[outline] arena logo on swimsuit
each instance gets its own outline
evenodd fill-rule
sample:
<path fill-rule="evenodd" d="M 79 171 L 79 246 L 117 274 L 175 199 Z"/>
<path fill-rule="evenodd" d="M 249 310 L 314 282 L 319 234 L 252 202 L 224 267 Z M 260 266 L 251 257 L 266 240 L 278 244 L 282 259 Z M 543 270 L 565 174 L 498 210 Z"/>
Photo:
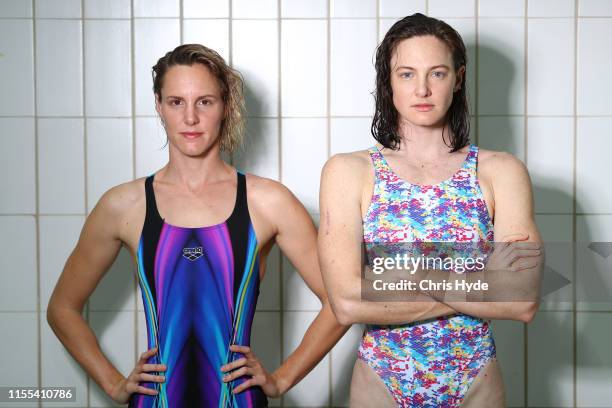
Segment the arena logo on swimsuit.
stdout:
<path fill-rule="evenodd" d="M 200 258 L 203 254 L 203 248 L 201 247 L 196 247 L 192 248 L 183 248 L 183 257 L 184 257 L 190 261 L 194 261 Z"/>

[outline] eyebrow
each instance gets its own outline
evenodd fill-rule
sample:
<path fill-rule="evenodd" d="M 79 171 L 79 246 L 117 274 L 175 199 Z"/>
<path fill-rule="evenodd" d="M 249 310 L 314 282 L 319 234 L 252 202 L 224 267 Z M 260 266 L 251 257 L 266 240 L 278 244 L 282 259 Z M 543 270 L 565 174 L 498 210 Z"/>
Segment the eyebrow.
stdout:
<path fill-rule="evenodd" d="M 200 99 L 208 97 L 217 98 L 218 98 L 218 96 L 210 94 L 206 94 L 206 95 L 199 96 L 195 99 Z M 169 96 L 166 96 L 166 99 L 170 98 L 179 99 L 184 99 L 183 97 L 171 95 L 167 95 Z"/>
<path fill-rule="evenodd" d="M 433 66 L 428 69 L 430 70 L 438 68 L 445 68 L 449 70 L 450 70 L 450 67 L 446 65 L 442 64 L 434 66 Z M 416 69 L 410 66 L 400 66 L 396 68 L 396 70 L 403 69 L 407 69 L 416 70 Z"/>

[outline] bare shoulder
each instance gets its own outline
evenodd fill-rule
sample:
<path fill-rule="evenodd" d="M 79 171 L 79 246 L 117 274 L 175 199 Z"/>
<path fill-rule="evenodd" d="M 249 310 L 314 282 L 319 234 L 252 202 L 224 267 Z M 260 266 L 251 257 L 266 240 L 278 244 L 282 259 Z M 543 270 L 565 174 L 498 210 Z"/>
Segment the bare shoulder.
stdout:
<path fill-rule="evenodd" d="M 101 196 L 96 206 L 97 209 L 117 215 L 122 215 L 134 208 L 134 206 L 141 202 L 144 204 L 145 197 L 144 188 L 144 178 L 140 178 L 120 184 L 109 189 Z"/>
<path fill-rule="evenodd" d="M 360 179 L 365 173 L 370 172 L 371 162 L 369 154 L 367 150 L 362 150 L 348 153 L 341 153 L 333 155 L 326 163 L 323 169 L 322 178 L 337 178 L 344 179 L 345 183 L 355 179 Z M 347 178 L 343 176 L 352 176 Z"/>
<path fill-rule="evenodd" d="M 275 180 L 248 173 L 246 177 L 247 192 L 249 205 L 254 205 L 258 207 L 264 206 L 265 207 L 293 197 L 293 195 L 289 189 L 281 183 Z"/>
<path fill-rule="evenodd" d="M 528 177 L 527 169 L 524 163 L 514 155 L 508 152 L 483 149 L 479 149 L 479 160 L 478 167 L 480 175 L 492 182 L 502 178 L 507 179 L 512 179 Z"/>

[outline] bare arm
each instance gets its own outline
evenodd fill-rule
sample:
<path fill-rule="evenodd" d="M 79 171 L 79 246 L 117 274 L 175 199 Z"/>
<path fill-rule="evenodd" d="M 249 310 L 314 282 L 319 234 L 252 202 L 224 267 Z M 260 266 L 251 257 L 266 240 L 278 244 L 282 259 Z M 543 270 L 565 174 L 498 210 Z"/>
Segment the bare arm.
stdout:
<path fill-rule="evenodd" d="M 381 324 L 401 324 L 456 313 L 455 309 L 448 305 L 432 300 L 407 302 L 393 301 L 368 302 L 363 300 L 361 294 L 361 247 L 363 236 L 361 209 L 362 183 L 370 169 L 361 162 L 359 158 L 349 155 L 338 155 L 329 160 L 323 170 L 320 193 L 321 224 L 319 230 L 319 257 L 325 284 L 334 312 L 342 324 L 362 323 Z"/>
<path fill-rule="evenodd" d="M 121 242 L 118 238 L 119 214 L 114 194 L 107 192 L 88 217 L 82 230 L 77 244 L 67 261 L 50 299 L 47 311 L 47 321 L 63 345 L 94 381 L 107 393 L 123 376 L 110 362 L 102 352 L 94 333 L 82 316 L 83 306 L 103 276 L 113 263 L 121 247 Z"/>
<path fill-rule="evenodd" d="M 528 173 L 523 163 L 513 156 L 505 153 L 498 153 L 492 167 L 492 182 L 495 204 L 495 212 L 494 233 L 496 240 L 500 241 L 505 237 L 516 235 L 524 235 L 528 237 L 527 241 L 541 244 L 541 238 L 534 220 L 532 187 Z M 528 322 L 532 320 L 538 308 L 538 300 L 533 301 L 507 302 L 447 302 L 450 306 L 463 313 L 478 317 L 490 319 L 508 319 Z M 543 263 L 543 255 L 539 255 L 535 266 L 519 272 L 506 272 L 522 274 L 520 279 L 539 285 L 539 276 Z"/>
<path fill-rule="evenodd" d="M 350 327 L 340 325 L 331 309 L 323 283 L 317 255 L 317 233 L 311 218 L 304 207 L 289 190 L 281 186 L 280 196 L 276 203 L 273 213 L 277 223 L 277 230 L 276 241 L 284 255 L 288 258 L 309 287 L 321 302 L 321 309 L 306 331 L 300 344 L 272 375 L 280 380 L 281 393 L 285 392 L 302 379 L 306 374 L 312 370 L 346 332 Z"/>

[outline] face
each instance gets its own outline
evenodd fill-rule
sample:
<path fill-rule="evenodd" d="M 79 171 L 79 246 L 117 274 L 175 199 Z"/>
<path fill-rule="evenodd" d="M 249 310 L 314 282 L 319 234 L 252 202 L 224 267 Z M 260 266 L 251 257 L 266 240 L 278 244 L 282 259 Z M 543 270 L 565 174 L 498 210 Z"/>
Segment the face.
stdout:
<path fill-rule="evenodd" d="M 446 114 L 452 102 L 454 92 L 460 89 L 465 68 L 461 67 L 459 71 L 455 73 L 451 51 L 443 42 L 433 36 L 419 36 L 403 40 L 397 45 L 390 62 L 391 68 L 391 86 L 393 94 L 393 101 L 402 122 L 417 126 L 430 127 L 438 127 L 444 124 Z"/>
<path fill-rule="evenodd" d="M 224 106 L 218 81 L 203 64 L 196 64 L 190 66 L 184 65 L 176 65 L 168 69 L 163 78 L 161 97 L 156 97 L 156 110 L 165 123 L 165 128 L 169 141 L 170 149 L 177 149 L 182 153 L 189 156 L 199 156 L 213 148 L 218 148 L 221 124 L 224 116 Z"/>

